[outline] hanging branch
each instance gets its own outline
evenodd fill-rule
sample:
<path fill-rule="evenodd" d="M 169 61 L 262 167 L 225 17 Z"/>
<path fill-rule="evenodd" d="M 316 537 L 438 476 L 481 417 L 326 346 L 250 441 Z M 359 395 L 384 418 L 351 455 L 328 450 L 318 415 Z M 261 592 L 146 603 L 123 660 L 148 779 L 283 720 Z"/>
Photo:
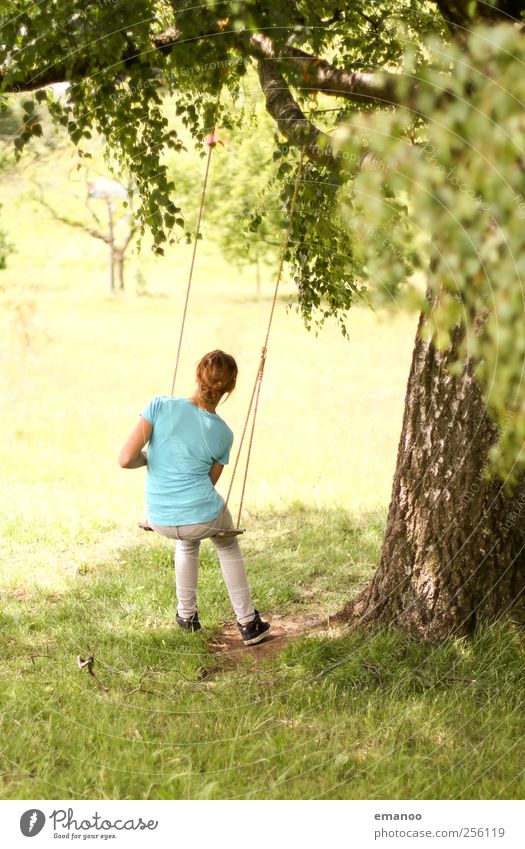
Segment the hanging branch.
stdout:
<path fill-rule="evenodd" d="M 52 216 L 56 220 L 70 227 L 82 230 L 94 238 L 101 240 L 111 248 L 110 266 L 111 278 L 110 291 L 114 292 L 114 265 L 116 261 L 120 289 L 124 290 L 124 266 L 125 254 L 137 230 L 137 225 L 133 216 L 133 209 L 123 214 L 118 220 L 114 221 L 112 204 L 107 200 L 109 225 L 107 231 L 101 229 L 102 224 L 86 199 L 82 202 L 99 227 L 95 227 L 58 212 L 46 199 L 41 184 L 35 183 L 39 193 L 39 202 Z M 125 220 L 129 221 L 128 230 L 120 245 L 116 244 L 114 229 Z"/>
<path fill-rule="evenodd" d="M 304 148 L 307 157 L 315 162 L 332 168 L 337 166 L 337 158 L 332 148 L 330 138 L 320 130 L 308 119 L 292 96 L 288 86 L 283 77 L 276 68 L 275 64 L 267 59 L 261 59 L 258 63 L 259 78 L 266 101 L 266 109 L 276 122 L 280 131 L 292 145 Z"/>
<path fill-rule="evenodd" d="M 321 91 L 325 94 L 346 99 L 354 102 L 379 105 L 408 105 L 418 92 L 417 83 L 411 83 L 407 94 L 406 81 L 402 96 L 398 92 L 403 77 L 398 74 L 380 71 L 376 73 L 365 72 L 336 67 L 319 57 L 289 45 L 277 50 L 271 38 L 261 33 L 254 33 L 250 39 L 245 51 L 254 58 L 271 60 L 277 69 L 277 73 L 282 70 L 289 77 L 291 72 L 295 72 L 295 76 L 291 76 L 290 81 L 294 88 L 310 91 Z"/>

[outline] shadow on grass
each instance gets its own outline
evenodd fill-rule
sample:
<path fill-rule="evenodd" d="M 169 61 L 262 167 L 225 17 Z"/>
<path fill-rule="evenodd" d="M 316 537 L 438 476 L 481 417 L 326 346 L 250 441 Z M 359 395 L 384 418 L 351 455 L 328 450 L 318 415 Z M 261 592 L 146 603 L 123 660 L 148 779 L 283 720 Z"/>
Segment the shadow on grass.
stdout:
<path fill-rule="evenodd" d="M 289 644 L 284 651 L 281 661 L 304 670 L 309 675 L 328 678 L 334 687 L 346 691 L 373 692 L 377 691 L 402 696 L 458 688 L 474 693 L 487 693 L 497 679 L 500 685 L 512 684 L 519 688 L 525 681 L 525 641 L 522 635 L 507 624 L 481 626 L 473 638 L 452 638 L 439 645 L 422 643 L 396 630 L 355 631 L 350 635 L 331 639 L 308 637 Z"/>

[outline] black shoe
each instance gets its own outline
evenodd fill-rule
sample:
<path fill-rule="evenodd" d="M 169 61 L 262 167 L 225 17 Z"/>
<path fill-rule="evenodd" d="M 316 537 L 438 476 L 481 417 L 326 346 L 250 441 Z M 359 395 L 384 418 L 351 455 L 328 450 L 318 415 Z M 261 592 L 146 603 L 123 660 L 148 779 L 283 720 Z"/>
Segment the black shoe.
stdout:
<path fill-rule="evenodd" d="M 271 627 L 270 623 L 262 621 L 257 610 L 255 610 L 255 616 L 252 621 L 244 625 L 237 623 L 243 641 L 245 645 L 253 645 L 265 639 L 269 634 Z"/>
<path fill-rule="evenodd" d="M 198 615 L 198 611 L 194 611 L 196 612 L 190 617 L 185 619 L 179 616 L 178 611 L 176 614 L 176 621 L 180 628 L 185 630 L 194 632 L 200 630 L 201 626 Z"/>

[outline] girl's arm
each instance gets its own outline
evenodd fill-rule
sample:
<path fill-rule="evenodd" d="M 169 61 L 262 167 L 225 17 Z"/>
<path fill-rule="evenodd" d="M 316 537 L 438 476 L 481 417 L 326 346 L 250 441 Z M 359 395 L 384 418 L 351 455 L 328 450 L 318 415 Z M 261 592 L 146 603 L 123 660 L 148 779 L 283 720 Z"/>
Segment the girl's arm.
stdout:
<path fill-rule="evenodd" d="M 123 468 L 132 469 L 147 465 L 147 461 L 146 454 L 142 450 L 151 437 L 153 431 L 153 427 L 145 418 L 141 416 L 137 424 L 131 433 L 121 450 L 118 459 L 119 465 Z"/>
<path fill-rule="evenodd" d="M 223 470 L 224 466 L 218 463 L 213 463 L 209 472 L 209 476 L 213 485 L 215 486 L 221 475 Z"/>

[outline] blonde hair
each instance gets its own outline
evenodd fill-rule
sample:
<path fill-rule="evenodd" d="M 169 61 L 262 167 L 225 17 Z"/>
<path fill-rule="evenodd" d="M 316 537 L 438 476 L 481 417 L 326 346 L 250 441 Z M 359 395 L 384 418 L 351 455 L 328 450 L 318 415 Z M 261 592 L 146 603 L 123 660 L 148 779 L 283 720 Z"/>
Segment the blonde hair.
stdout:
<path fill-rule="evenodd" d="M 216 405 L 225 394 L 229 396 L 235 387 L 238 372 L 238 368 L 235 359 L 230 355 L 221 350 L 217 349 L 203 356 L 197 365 L 196 376 L 200 397 L 205 403 Z"/>

